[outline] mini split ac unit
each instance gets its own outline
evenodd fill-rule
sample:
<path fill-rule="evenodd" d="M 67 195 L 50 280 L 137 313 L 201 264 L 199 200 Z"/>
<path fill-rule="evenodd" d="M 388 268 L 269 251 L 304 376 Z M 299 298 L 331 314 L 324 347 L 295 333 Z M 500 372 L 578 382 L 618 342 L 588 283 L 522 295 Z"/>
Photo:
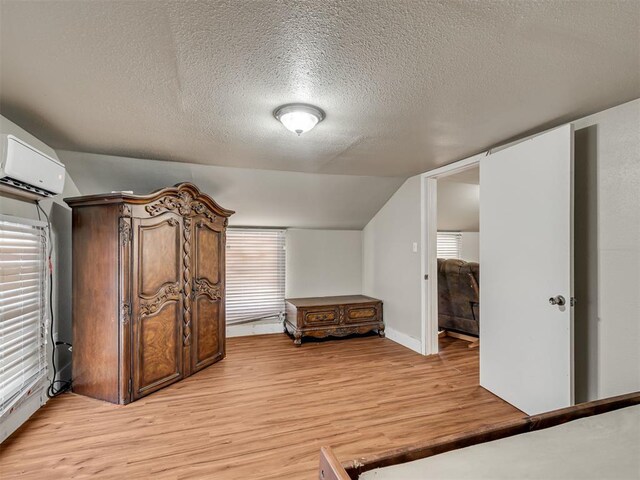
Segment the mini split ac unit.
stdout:
<path fill-rule="evenodd" d="M 0 189 L 19 196 L 25 196 L 30 198 L 45 197 L 50 197 L 62 192 L 65 180 L 65 168 L 63 164 L 12 135 L 4 134 L 0 136 L 1 146 L 0 173 Z"/>

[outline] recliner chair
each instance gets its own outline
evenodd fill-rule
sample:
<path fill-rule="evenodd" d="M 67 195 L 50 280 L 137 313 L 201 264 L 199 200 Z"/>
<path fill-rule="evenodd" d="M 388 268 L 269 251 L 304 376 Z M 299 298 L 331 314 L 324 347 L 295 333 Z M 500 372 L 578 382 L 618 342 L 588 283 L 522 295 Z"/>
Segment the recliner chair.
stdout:
<path fill-rule="evenodd" d="M 479 264 L 475 262 L 467 262 L 456 259 L 438 259 L 438 316 L 439 329 L 452 331 L 478 337 L 479 331 Z"/>

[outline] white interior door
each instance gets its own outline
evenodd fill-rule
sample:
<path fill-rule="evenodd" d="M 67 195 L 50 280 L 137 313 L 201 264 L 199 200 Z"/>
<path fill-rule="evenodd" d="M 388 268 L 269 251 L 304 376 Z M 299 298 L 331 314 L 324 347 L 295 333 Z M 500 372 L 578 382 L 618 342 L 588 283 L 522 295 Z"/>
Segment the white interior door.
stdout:
<path fill-rule="evenodd" d="M 572 125 L 565 125 L 482 158 L 480 165 L 480 381 L 481 385 L 529 415 L 573 405 L 573 314 L 571 306 L 573 287 L 573 131 Z"/>

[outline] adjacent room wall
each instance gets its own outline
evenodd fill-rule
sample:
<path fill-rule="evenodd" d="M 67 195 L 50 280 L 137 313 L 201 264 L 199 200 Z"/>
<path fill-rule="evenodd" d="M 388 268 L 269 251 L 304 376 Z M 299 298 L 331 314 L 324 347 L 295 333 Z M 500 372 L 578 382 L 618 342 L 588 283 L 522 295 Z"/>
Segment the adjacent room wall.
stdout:
<path fill-rule="evenodd" d="M 479 232 L 479 185 L 450 181 L 445 179 L 438 180 L 437 187 L 437 199 L 438 231 L 446 231 Z"/>
<path fill-rule="evenodd" d="M 67 174 L 63 193 L 53 199 L 43 200 L 41 205 L 51 220 L 54 247 L 52 258 L 54 267 L 53 288 L 53 304 L 55 317 L 54 336 L 57 340 L 72 342 L 71 323 L 71 211 L 61 199 L 70 196 L 75 196 L 80 194 L 71 177 Z M 19 405 L 15 412 L 0 426 L 0 441 L 12 432 L 42 405 L 47 401 L 46 394 L 42 391 L 29 397 L 23 404 Z M 26 201 L 0 196 L 0 214 L 37 220 L 38 216 L 35 204 L 31 200 Z M 44 143 L 4 117 L 0 116 L 0 133 L 14 135 L 54 158 L 58 158 L 55 151 Z M 71 353 L 63 349 L 58 349 L 57 364 L 61 375 L 57 378 L 69 379 L 71 375 Z M 53 375 L 50 366 L 49 376 Z M 48 348 L 52 345 L 49 339 Z M 46 359 L 51 359 L 49 353 Z"/>
<path fill-rule="evenodd" d="M 438 231 L 453 231 L 462 233 L 461 244 L 461 259 L 472 262 L 479 262 L 479 184 L 456 180 L 456 175 L 437 180 L 437 219 Z M 480 171 L 476 167 L 475 171 Z"/>
<path fill-rule="evenodd" d="M 415 176 L 408 179 L 365 227 L 363 233 L 363 293 L 383 300 L 384 317 L 387 337 L 420 352 L 421 322 L 421 288 L 422 282 L 420 278 L 420 225 L 421 219 L 420 196 L 420 176 Z"/>
<path fill-rule="evenodd" d="M 460 249 L 461 247 L 461 259 L 470 262 L 479 262 L 479 232 L 463 232 L 462 235 Z"/>
<path fill-rule="evenodd" d="M 286 235 L 286 297 L 291 298 L 358 294 L 362 294 L 362 230 L 320 230 L 288 229 Z"/>

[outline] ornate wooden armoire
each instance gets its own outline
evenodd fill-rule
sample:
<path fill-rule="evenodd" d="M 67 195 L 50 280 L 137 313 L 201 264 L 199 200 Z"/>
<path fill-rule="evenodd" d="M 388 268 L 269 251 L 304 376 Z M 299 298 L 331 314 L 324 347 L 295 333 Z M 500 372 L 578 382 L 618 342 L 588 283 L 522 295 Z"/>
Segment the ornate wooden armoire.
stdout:
<path fill-rule="evenodd" d="M 73 392 L 115 403 L 129 403 L 190 375 L 225 357 L 225 233 L 229 216 L 235 212 L 223 208 L 192 184 L 184 183 L 145 195 L 114 193 L 64 199 L 73 211 Z"/>

